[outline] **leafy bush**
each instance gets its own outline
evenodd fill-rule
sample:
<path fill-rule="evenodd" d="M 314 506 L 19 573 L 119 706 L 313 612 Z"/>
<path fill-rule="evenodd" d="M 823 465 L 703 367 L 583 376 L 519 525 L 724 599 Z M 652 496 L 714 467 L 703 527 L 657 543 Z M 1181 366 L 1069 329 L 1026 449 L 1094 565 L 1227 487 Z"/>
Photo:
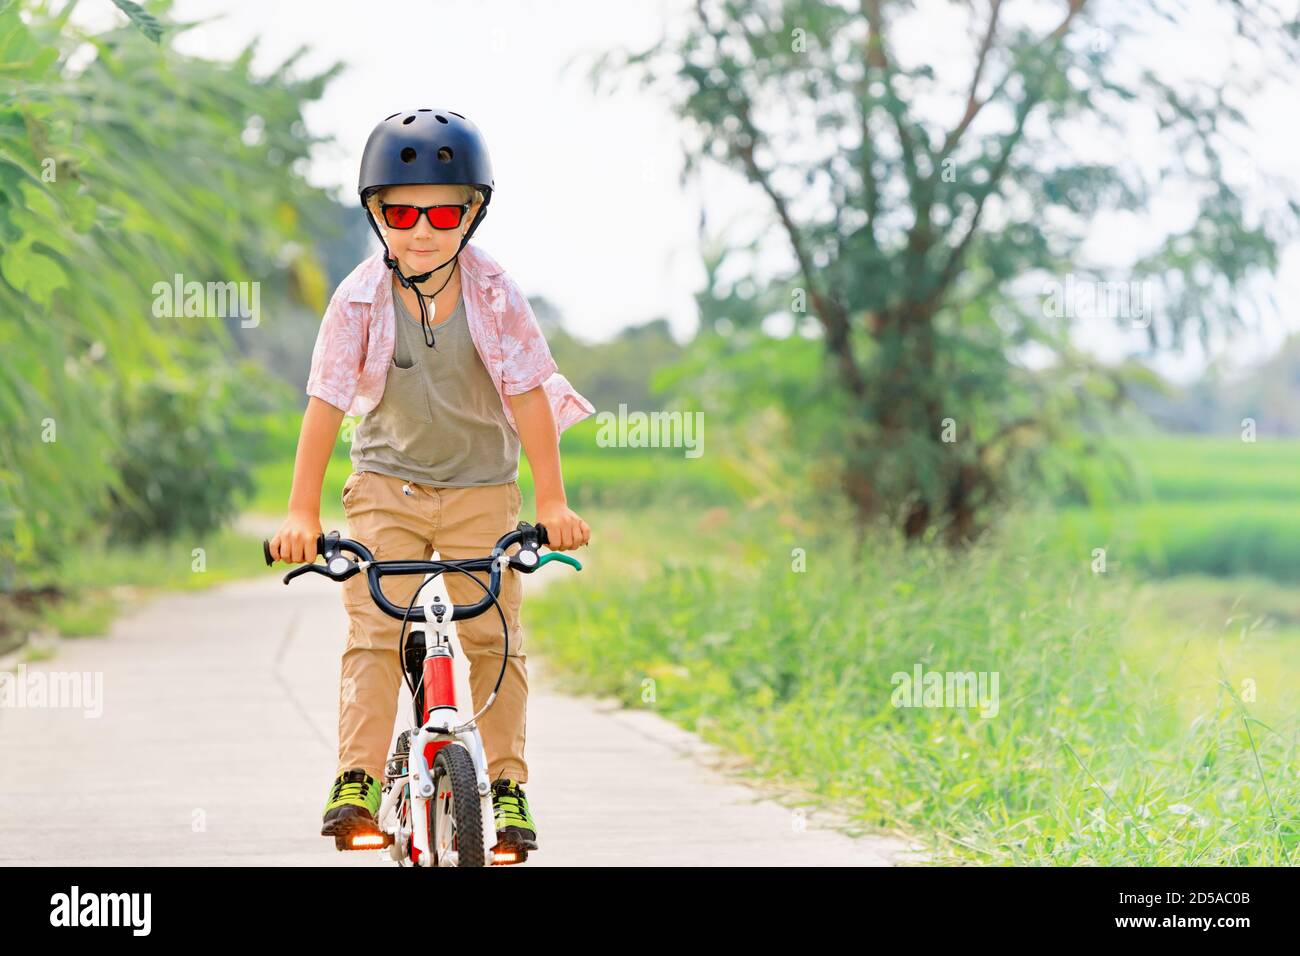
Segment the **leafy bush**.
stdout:
<path fill-rule="evenodd" d="M 228 363 L 231 331 L 220 317 L 157 316 L 154 287 L 182 273 L 187 280 L 259 283 L 262 322 L 243 337 L 258 334 L 295 299 L 317 313 L 324 307 L 324 285 L 310 240 L 328 233 L 331 198 L 302 179 L 301 171 L 315 141 L 301 123 L 304 104 L 319 97 L 334 70 L 313 76 L 291 75 L 288 64 L 269 74 L 253 75 L 251 47 L 231 63 L 180 55 L 170 38 L 185 27 L 169 22 L 167 3 L 151 3 L 150 14 L 168 21 L 167 36 L 157 45 L 131 25 L 90 33 L 68 19 L 74 5 L 0 0 L 0 384 L 0 584 L 0 591 L 20 590 L 79 545 L 106 514 L 110 489 L 116 487 L 115 522 L 125 528 L 162 530 L 157 494 L 198 523 L 214 519 L 238 485 L 227 464 L 209 458 L 228 445 L 221 421 L 182 422 L 183 411 L 206 405 L 200 395 L 173 383 L 185 376 L 199 383 Z M 123 477 L 111 471 L 126 446 L 150 467 Z M 151 427 L 143 410 L 153 406 L 163 417 Z M 141 379 L 160 391 L 137 395 Z M 192 472 L 187 483 L 172 472 L 182 467 Z"/>
<path fill-rule="evenodd" d="M 235 516 L 243 498 L 253 493 L 261 415 L 273 411 L 276 404 L 266 394 L 264 376 L 247 364 L 230 371 L 210 370 L 203 375 L 181 378 L 162 374 L 130 385 L 119 395 L 121 439 L 114 447 L 111 462 L 115 477 L 106 518 L 110 533 L 133 542 L 215 530 Z"/>

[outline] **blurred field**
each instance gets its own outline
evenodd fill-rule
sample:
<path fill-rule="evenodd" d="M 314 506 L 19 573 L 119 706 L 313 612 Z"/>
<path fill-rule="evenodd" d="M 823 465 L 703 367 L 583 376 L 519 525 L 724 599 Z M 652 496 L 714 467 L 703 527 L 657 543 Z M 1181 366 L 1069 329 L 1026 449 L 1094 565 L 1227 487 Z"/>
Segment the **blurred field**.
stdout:
<path fill-rule="evenodd" d="M 1248 443 L 1229 438 L 1153 437 L 1133 440 L 1131 452 L 1139 472 L 1139 495 L 1132 503 L 1107 509 L 1064 508 L 1057 518 L 1062 547 L 1088 551 L 1104 546 L 1111 570 L 1132 570 L 1163 576 L 1192 573 L 1218 576 L 1257 575 L 1292 584 L 1300 580 L 1300 442 L 1271 440 Z"/>
<path fill-rule="evenodd" d="M 1203 436 L 1146 436 L 1134 440 L 1132 449 L 1147 492 L 1160 501 L 1221 501 L 1227 499 L 1300 503 L 1300 441 L 1264 438 L 1252 443 L 1230 438 Z"/>

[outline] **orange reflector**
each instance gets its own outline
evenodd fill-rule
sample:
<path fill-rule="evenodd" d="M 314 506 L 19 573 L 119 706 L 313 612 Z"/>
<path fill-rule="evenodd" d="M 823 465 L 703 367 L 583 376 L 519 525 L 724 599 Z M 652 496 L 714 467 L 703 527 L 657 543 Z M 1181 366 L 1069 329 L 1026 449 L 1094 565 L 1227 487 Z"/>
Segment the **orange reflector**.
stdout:
<path fill-rule="evenodd" d="M 350 841 L 351 846 L 356 847 L 383 847 L 385 842 L 382 834 L 359 834 L 352 837 Z"/>
<path fill-rule="evenodd" d="M 494 851 L 494 860 L 504 862 L 515 862 L 518 858 L 516 851 Z"/>

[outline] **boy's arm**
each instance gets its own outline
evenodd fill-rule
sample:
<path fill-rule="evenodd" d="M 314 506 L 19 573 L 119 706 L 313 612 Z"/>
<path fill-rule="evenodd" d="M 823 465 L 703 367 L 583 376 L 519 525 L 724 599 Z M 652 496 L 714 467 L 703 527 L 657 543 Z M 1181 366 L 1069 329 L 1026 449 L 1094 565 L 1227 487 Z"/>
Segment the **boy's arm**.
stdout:
<path fill-rule="evenodd" d="M 539 385 L 525 392 L 508 396 L 522 446 L 527 457 L 533 477 L 537 511 L 536 522 L 546 527 L 549 547 L 557 551 L 570 550 L 590 542 L 590 530 L 586 522 L 568 508 L 561 469 L 557 430 L 549 400 L 543 387 Z"/>
<path fill-rule="evenodd" d="M 316 542 L 320 534 L 320 503 L 323 480 L 343 416 L 355 397 L 367 346 L 364 309 L 345 292 L 346 285 L 339 285 L 331 298 L 317 334 L 306 391 L 310 397 L 300 430 L 286 520 L 269 543 L 272 559 L 296 562 L 312 562 L 317 555 Z"/>
<path fill-rule="evenodd" d="M 269 540 L 272 559 L 297 563 L 312 562 L 316 556 L 316 540 L 320 533 L 320 507 L 323 479 L 345 411 L 312 395 L 304 415 L 297 448 L 292 487 L 289 498 L 287 518 L 275 537 Z"/>

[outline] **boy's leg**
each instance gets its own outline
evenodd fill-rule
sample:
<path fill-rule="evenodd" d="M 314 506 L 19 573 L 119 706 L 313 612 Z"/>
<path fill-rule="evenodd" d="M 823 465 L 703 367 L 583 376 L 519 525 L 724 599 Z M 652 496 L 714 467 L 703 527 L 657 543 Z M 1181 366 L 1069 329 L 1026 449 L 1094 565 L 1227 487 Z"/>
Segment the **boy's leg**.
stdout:
<path fill-rule="evenodd" d="M 365 573 L 354 576 L 341 585 L 349 622 L 347 644 L 342 660 L 340 688 L 338 773 L 360 766 L 381 782 L 392 737 L 403 670 L 397 651 L 401 622 L 388 616 L 374 604 Z M 429 558 L 432 508 L 431 496 L 412 485 L 413 496 L 402 493 L 403 480 L 375 472 L 362 472 L 349 478 L 343 494 L 349 537 L 369 547 L 376 560 L 423 560 Z M 405 607 L 424 577 L 420 575 L 392 576 L 381 579 L 382 592 L 394 603 Z"/>
<path fill-rule="evenodd" d="M 488 762 L 489 779 L 512 778 L 521 783 L 527 780 L 527 766 L 524 756 L 526 722 L 527 680 L 524 635 L 521 620 L 522 582 L 519 572 L 506 568 L 501 579 L 500 601 L 510 632 L 509 654 L 495 701 L 478 722 Z M 517 481 L 504 484 L 462 487 L 438 486 L 435 490 L 441 503 L 433 544 L 442 557 L 453 560 L 487 556 L 500 537 L 516 527 L 522 500 Z M 458 638 L 470 662 L 470 681 L 475 712 L 483 706 L 494 687 L 502 665 L 503 638 L 500 616 L 494 606 L 480 616 L 456 621 Z M 475 603 L 487 594 L 464 573 L 446 575 L 450 598 L 457 604 Z M 473 575 L 487 585 L 488 572 L 477 572 Z"/>

